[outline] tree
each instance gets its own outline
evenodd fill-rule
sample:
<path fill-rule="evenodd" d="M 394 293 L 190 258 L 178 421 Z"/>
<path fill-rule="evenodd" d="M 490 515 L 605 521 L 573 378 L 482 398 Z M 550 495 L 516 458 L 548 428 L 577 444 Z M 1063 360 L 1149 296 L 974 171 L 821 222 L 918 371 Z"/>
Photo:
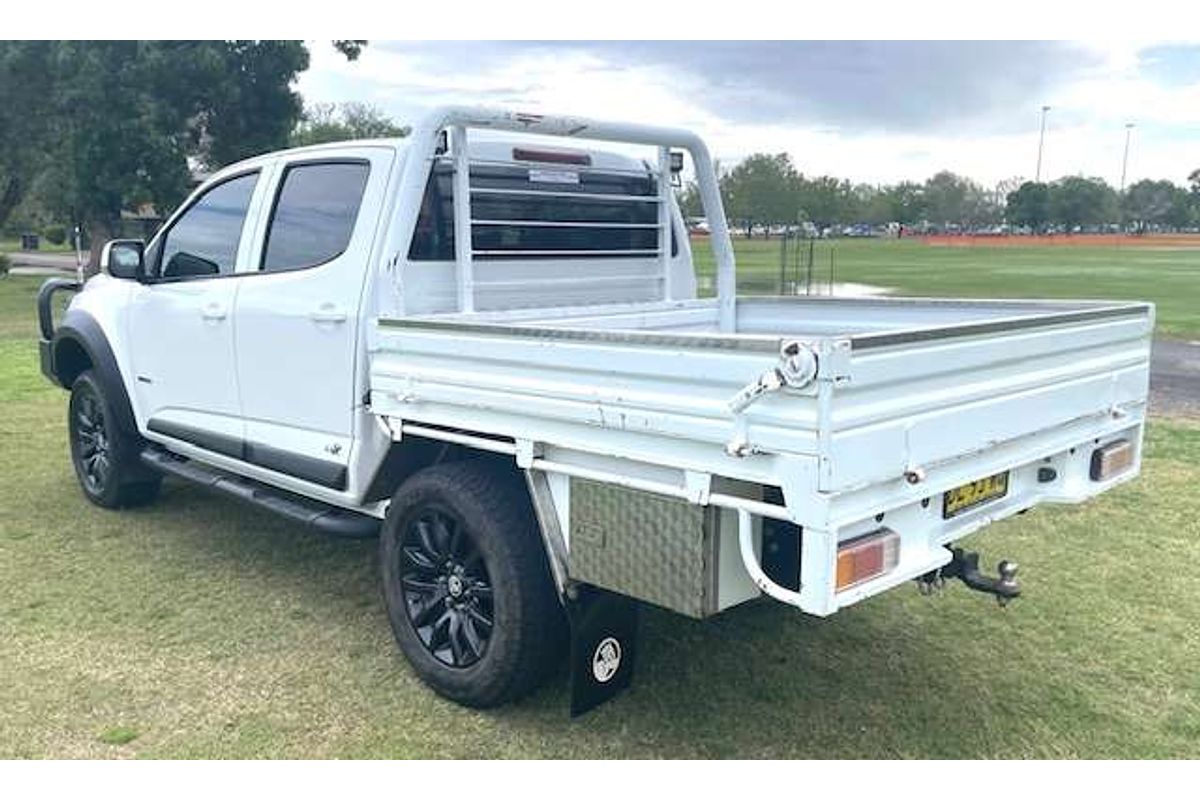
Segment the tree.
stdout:
<path fill-rule="evenodd" d="M 979 191 L 977 186 L 968 180 L 948 171 L 943 171 L 937 173 L 926 181 L 924 189 L 928 220 L 943 227 L 952 224 L 960 224 L 964 221 L 968 195 Z"/>
<path fill-rule="evenodd" d="M 885 187 L 881 192 L 881 207 L 886 210 L 887 221 L 899 223 L 903 225 L 912 225 L 926 218 L 928 207 L 927 200 L 923 186 L 912 181 L 903 181 L 897 184 Z"/>
<path fill-rule="evenodd" d="M 981 186 L 972 182 L 972 191 L 968 194 L 963 217 L 964 224 L 970 227 L 974 227 L 982 225 L 995 225 L 1003 220 L 1003 207 L 1004 195 L 996 190 L 986 190 Z"/>
<path fill-rule="evenodd" d="M 1008 221 L 1015 225 L 1028 227 L 1037 232 L 1043 231 L 1050 221 L 1050 190 L 1046 183 L 1027 181 L 1016 190 L 1007 194 L 1005 216 Z"/>
<path fill-rule="evenodd" d="M 858 221 L 858 204 L 854 189 L 850 182 L 830 176 L 824 176 L 808 179 L 801 176 L 797 182 L 799 208 L 818 228 Z"/>
<path fill-rule="evenodd" d="M 122 211 L 148 202 L 165 209 L 177 204 L 190 185 L 188 158 L 210 168 L 283 146 L 301 112 L 301 102 L 291 83 L 308 66 L 308 51 L 303 43 L 270 41 L 80 41 L 16 42 L 0 42 L 0 127 L 4 192 L 15 183 L 22 197 L 37 177 L 46 203 L 65 219 L 82 222 L 91 237 L 93 266 L 103 243 L 114 233 Z M 363 43 L 350 41 L 336 45 L 350 57 L 356 57 Z M 8 150 L 12 135 L 28 146 Z M 0 204 L 0 215 L 12 210 Z"/>
<path fill-rule="evenodd" d="M 396 123 L 377 107 L 364 103 L 348 102 L 342 104 L 322 103 L 306 108 L 300 120 L 291 133 L 289 143 L 294 147 L 339 141 L 376 138 L 402 137 L 410 134 L 410 128 Z"/>
<path fill-rule="evenodd" d="M 367 40 L 333 40 L 332 44 L 334 48 L 344 55 L 348 61 L 356 61 L 367 43 Z"/>
<path fill-rule="evenodd" d="M 776 224 L 796 222 L 799 210 L 795 190 L 799 176 L 786 153 L 771 155 L 758 153 L 750 156 L 721 178 L 720 186 L 728 218 L 742 222 L 748 237 L 756 223 Z"/>
<path fill-rule="evenodd" d="M 854 187 L 855 204 L 860 220 L 872 225 L 883 225 L 893 221 L 890 214 L 890 208 L 886 201 L 885 188 L 868 184 L 859 184 Z"/>
<path fill-rule="evenodd" d="M 38 174 L 39 148 L 47 133 L 45 118 L 38 112 L 45 99 L 50 96 L 49 81 L 49 44 L 45 42 L 28 42 L 17 45 L 9 43 L 0 46 L 0 226 L 6 222 L 30 189 Z"/>
<path fill-rule="evenodd" d="M 188 117 L 196 108 L 190 99 L 192 75 L 174 75 L 167 65 L 182 62 L 189 73 L 203 66 L 181 47 L 129 41 L 115 42 L 50 42 L 49 47 L 50 91 L 39 108 L 46 125 L 37 169 L 42 173 L 45 203 L 62 218 L 83 223 L 91 239 L 95 265 L 99 247 L 116 232 L 121 210 L 149 202 L 174 204 L 185 194 L 189 179 L 185 153 L 200 136 L 189 132 Z"/>
<path fill-rule="evenodd" d="M 1122 198 L 1122 208 L 1125 219 L 1140 230 L 1161 227 L 1181 228 L 1188 224 L 1191 214 L 1188 192 L 1169 181 L 1144 179 L 1130 186 Z"/>
<path fill-rule="evenodd" d="M 1103 224 L 1114 222 L 1118 215 L 1118 198 L 1116 193 L 1103 179 L 1069 176 L 1058 180 L 1050 185 L 1049 207 L 1051 220 L 1064 226 L 1069 232 L 1077 227 Z"/>
<path fill-rule="evenodd" d="M 1002 215 L 999 198 L 972 180 L 949 171 L 941 171 L 926 181 L 923 193 L 926 219 L 941 226 L 957 225 L 967 228 L 999 221 Z"/>
<path fill-rule="evenodd" d="M 290 87 L 296 77 L 309 66 L 308 51 L 301 42 L 272 41 L 252 42 L 197 42 L 193 46 L 205 61 L 198 75 L 183 75 L 201 90 L 197 97 L 187 98 L 197 114 L 191 132 L 196 146 L 195 153 L 206 166 L 214 168 L 254 155 L 283 147 L 303 109 L 301 97 Z"/>
<path fill-rule="evenodd" d="M 682 215 L 686 218 L 699 217 L 704 216 L 703 203 L 700 194 L 698 184 L 694 181 L 689 181 L 682 189 L 676 192 L 676 198 Z"/>

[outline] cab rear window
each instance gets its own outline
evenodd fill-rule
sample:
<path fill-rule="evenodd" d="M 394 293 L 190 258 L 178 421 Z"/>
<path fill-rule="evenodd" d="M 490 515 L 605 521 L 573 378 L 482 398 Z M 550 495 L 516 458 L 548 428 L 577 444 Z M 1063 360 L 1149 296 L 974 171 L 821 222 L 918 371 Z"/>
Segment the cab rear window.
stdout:
<path fill-rule="evenodd" d="M 522 165 L 471 165 L 472 248 L 476 259 L 594 257 L 654 257 L 658 247 L 656 183 L 650 175 L 575 170 L 557 164 L 534 167 Z M 448 163 L 436 164 L 425 192 L 409 254 L 411 260 L 451 260 L 455 259 L 452 169 Z M 677 252 L 677 243 L 672 235 L 672 256 Z"/>

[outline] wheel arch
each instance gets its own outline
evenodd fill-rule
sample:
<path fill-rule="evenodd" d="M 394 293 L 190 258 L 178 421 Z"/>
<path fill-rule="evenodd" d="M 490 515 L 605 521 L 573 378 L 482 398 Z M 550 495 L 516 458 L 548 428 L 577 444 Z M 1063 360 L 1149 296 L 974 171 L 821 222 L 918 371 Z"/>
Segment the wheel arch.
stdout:
<path fill-rule="evenodd" d="M 536 519 L 549 569 L 560 594 L 565 591 L 568 581 L 568 553 L 544 474 L 520 467 L 512 456 L 457 444 L 412 436 L 393 443 L 376 471 L 367 492 L 366 501 L 380 501 L 389 499 L 408 478 L 422 469 L 440 463 L 471 460 L 487 464 L 489 469 L 518 481 L 524 486 L 524 494 Z"/>
<path fill-rule="evenodd" d="M 400 441 L 393 441 L 380 462 L 368 486 L 364 500 L 368 502 L 387 500 L 410 477 L 421 469 L 441 463 L 472 460 L 487 463 L 493 469 L 518 476 L 523 472 L 511 457 L 466 446 L 413 436 L 409 436 Z"/>
<path fill-rule="evenodd" d="M 73 309 L 68 311 L 55 332 L 52 346 L 54 374 L 60 385 L 69 390 L 76 378 L 90 368 L 104 391 L 116 417 L 116 421 L 122 432 L 135 436 L 139 434 L 131 403 L 114 354 L 106 336 L 100 326 L 90 314 Z"/>

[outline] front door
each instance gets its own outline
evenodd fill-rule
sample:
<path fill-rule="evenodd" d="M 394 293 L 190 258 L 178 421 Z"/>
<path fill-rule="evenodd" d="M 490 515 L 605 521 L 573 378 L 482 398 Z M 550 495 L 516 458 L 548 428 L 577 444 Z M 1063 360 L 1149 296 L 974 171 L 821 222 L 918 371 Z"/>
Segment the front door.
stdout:
<path fill-rule="evenodd" d="M 130 309 L 130 344 L 139 409 L 151 433 L 194 444 L 205 449 L 240 458 L 243 435 L 235 373 L 233 319 L 238 263 L 248 252 L 248 225 L 260 175 L 256 170 L 222 181 L 200 195 L 158 235 L 147 250 L 147 270 L 152 279 L 135 290 Z"/>
<path fill-rule="evenodd" d="M 260 249 L 239 290 L 235 313 L 237 372 L 245 430 L 247 461 L 336 491 L 346 489 L 357 395 L 361 297 L 392 159 L 391 148 L 349 147 L 320 153 L 320 158 L 300 155 L 279 164 Z"/>

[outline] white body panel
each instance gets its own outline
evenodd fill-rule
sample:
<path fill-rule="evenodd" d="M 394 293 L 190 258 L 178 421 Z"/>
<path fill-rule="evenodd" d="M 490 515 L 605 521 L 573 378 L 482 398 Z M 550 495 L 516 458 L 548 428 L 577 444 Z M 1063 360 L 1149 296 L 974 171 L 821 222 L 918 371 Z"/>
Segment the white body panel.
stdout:
<path fill-rule="evenodd" d="M 234 340 L 234 308 L 240 281 L 236 276 L 249 268 L 256 239 L 257 219 L 269 186 L 270 170 L 259 171 L 237 245 L 233 275 L 220 275 L 209 278 L 137 285 L 129 298 L 126 311 L 138 408 L 149 418 L 170 425 L 187 425 L 201 431 L 240 437 L 242 425 L 236 376 Z"/>
<path fill-rule="evenodd" d="M 804 527 L 804 581 L 796 605 L 820 615 L 938 567 L 950 558 L 943 546 L 986 523 L 1047 501 L 1080 502 L 1111 485 L 1087 480 L 1088 461 L 1095 445 L 1120 436 L 1140 442 L 1145 410 L 1153 317 L 1143 304 L 745 299 L 738 300 L 739 333 L 717 333 L 715 304 L 703 302 L 555 313 L 542 322 L 528 314 L 459 315 L 379 321 L 372 344 L 372 409 L 390 419 L 394 430 L 409 422 L 471 430 L 524 442 L 550 462 L 596 469 L 605 462 L 612 481 L 688 496 L 688 485 L 717 476 L 783 488 L 787 517 Z M 898 570 L 840 594 L 832 587 L 836 545 L 877 528 L 879 514 L 903 537 Z M 817 378 L 804 388 L 771 392 L 739 414 L 728 403 L 741 388 L 778 361 L 779 348 L 792 337 L 800 337 L 821 358 Z M 949 520 L 941 518 L 941 494 L 955 486 L 1006 470 L 1013 471 L 1007 497 Z M 888 309 L 891 330 L 872 323 L 869 306 Z M 1038 484 L 1034 473 L 1042 464 L 1054 465 L 1059 479 Z M 846 334 L 808 336 L 809 329 L 832 330 L 840 318 Z M 729 455 L 729 445 L 741 442 L 748 455 Z"/>
<path fill-rule="evenodd" d="M 544 472 L 564 548 L 570 549 L 570 479 L 597 480 L 725 509 L 740 538 L 720 541 L 718 575 L 722 595 L 742 599 L 761 591 L 815 614 L 826 614 L 935 568 L 950 558 L 943 546 L 992 521 L 1044 502 L 1079 502 L 1138 474 L 1154 309 L 1145 304 L 1009 301 L 736 299 L 732 252 L 711 160 L 700 139 L 687 131 L 451 107 L 437 111 L 406 140 L 323 146 L 264 156 L 230 169 L 262 169 L 235 276 L 145 286 L 102 276 L 89 282 L 72 304 L 93 315 L 109 337 L 142 434 L 176 453 L 324 502 L 382 517 L 387 503 L 367 501 L 367 488 L 393 443 L 420 436 L 507 454 L 523 469 Z M 477 141 L 470 133 L 482 128 L 652 146 L 646 162 L 589 150 L 586 170 L 641 175 L 654 184 L 657 210 L 653 223 L 623 223 L 659 231 L 653 251 L 595 258 L 564 254 L 494 258 L 475 248 L 473 211 L 465 197 L 492 190 L 473 188 L 463 164 L 514 164 L 510 142 Z M 372 171 L 347 250 L 321 267 L 274 274 L 258 273 L 272 202 L 286 162 L 342 158 L 367 159 Z M 671 146 L 692 154 L 718 268 L 716 300 L 697 300 L 690 245 L 682 234 L 672 255 L 667 231 L 684 229 L 663 171 Z M 345 470 L 345 486 L 332 488 L 150 429 L 156 417 Z M 881 520 L 901 535 L 900 563 L 893 571 L 840 593 L 833 586 L 837 544 L 874 529 Z M 431 171 L 454 166 L 455 255 L 421 261 L 410 250 Z M 771 585 L 755 562 L 763 516 L 803 525 L 800 590 Z M 942 492 L 1004 470 L 1011 471 L 1007 496 L 949 520 L 940 514 Z M 1093 448 L 1120 437 L 1138 446 L 1133 468 L 1110 481 L 1091 480 L 1087 464 Z M 782 490 L 783 506 L 712 491 L 717 477 Z M 769 385 L 773 369 L 812 367 L 781 388 Z M 438 149 L 443 130 L 460 146 L 448 155 Z M 215 305 L 228 310 L 222 319 L 205 319 L 203 311 Z M 1055 480 L 1039 480 L 1039 467 L 1053 467 Z M 794 364 L 780 357 L 781 348 L 804 357 Z"/>
<path fill-rule="evenodd" d="M 235 358 L 232 314 L 237 286 L 234 278 L 136 286 L 129 300 L 127 308 L 130 341 L 137 344 L 131 351 L 138 405 L 147 417 L 223 432 L 229 435 L 239 436 L 241 423 L 235 374 Z"/>
<path fill-rule="evenodd" d="M 269 273 L 252 270 L 241 281 L 235 314 L 237 377 L 242 415 L 246 421 L 246 439 L 310 458 L 347 466 L 353 448 L 354 412 L 362 397 L 358 387 L 358 350 L 365 275 L 363 265 L 371 262 L 380 214 L 389 183 L 394 155 L 393 147 L 346 147 L 324 151 L 316 162 L 338 159 L 366 162 L 370 167 L 360 211 L 347 249 L 329 262 L 311 268 Z M 314 156 L 301 154 L 278 159 L 277 181 L 288 166 L 314 163 Z M 257 251 L 252 265 L 260 261 Z"/>

